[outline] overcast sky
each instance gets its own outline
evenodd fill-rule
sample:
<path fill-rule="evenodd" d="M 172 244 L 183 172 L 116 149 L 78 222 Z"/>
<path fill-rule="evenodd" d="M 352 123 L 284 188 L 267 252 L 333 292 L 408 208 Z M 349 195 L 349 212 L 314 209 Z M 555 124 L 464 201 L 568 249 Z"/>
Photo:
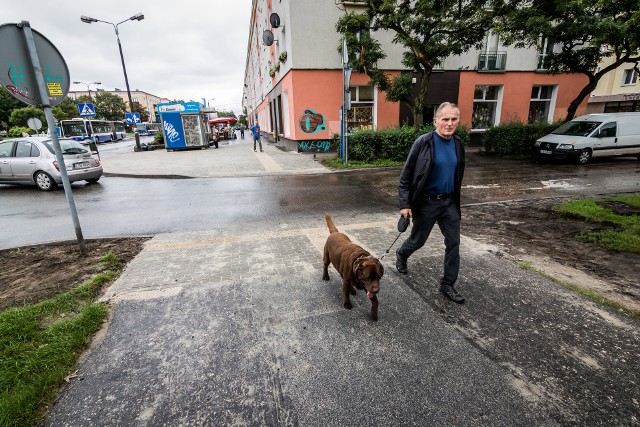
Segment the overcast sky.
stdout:
<path fill-rule="evenodd" d="M 59 50 L 67 63 L 72 81 L 101 82 L 100 88 L 107 90 L 126 89 L 116 35 L 112 25 L 99 22 L 88 24 L 82 22 L 79 16 L 84 15 L 115 24 L 139 13 L 144 13 L 144 20 L 123 22 L 118 28 L 131 91 L 138 89 L 160 97 L 200 101 L 205 98 L 219 110 L 232 110 L 240 114 L 251 8 L 251 0 L 104 0 L 100 1 L 62 0 L 2 0 L 0 11 L 0 24 L 29 21 L 32 28 L 48 38 Z M 86 85 L 71 85 L 70 90 L 86 90 Z"/>

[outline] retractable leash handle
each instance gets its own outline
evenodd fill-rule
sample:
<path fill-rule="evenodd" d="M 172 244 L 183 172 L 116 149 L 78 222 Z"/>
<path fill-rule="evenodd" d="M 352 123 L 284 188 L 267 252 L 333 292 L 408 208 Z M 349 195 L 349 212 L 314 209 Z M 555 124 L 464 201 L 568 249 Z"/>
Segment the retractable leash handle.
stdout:
<path fill-rule="evenodd" d="M 381 260 L 387 255 L 402 233 L 406 231 L 410 223 L 410 219 L 408 215 L 406 218 L 402 216 L 401 215 L 397 225 L 397 226 L 399 233 L 398 235 L 392 243 L 390 247 L 385 251 L 383 255 L 379 258 L 377 259 Z"/>

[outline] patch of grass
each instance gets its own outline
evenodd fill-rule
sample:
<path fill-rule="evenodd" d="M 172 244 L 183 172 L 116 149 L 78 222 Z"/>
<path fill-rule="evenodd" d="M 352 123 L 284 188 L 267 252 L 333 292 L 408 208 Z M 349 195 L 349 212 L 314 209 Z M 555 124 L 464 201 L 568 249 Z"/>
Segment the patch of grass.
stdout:
<path fill-rule="evenodd" d="M 518 266 L 523 269 L 534 272 L 539 275 L 544 277 L 570 290 L 608 307 L 612 308 L 620 313 L 628 316 L 636 320 L 640 320 L 640 311 L 630 310 L 626 309 L 623 305 L 608 299 L 591 290 L 586 289 L 570 283 L 562 281 L 554 277 L 535 267 L 531 262 L 525 261 L 519 261 Z"/>
<path fill-rule="evenodd" d="M 404 162 L 387 159 L 376 159 L 369 162 L 353 160 L 355 161 L 350 160 L 346 166 L 339 157 L 335 157 L 321 160 L 321 164 L 325 166 L 337 169 L 358 169 L 378 167 L 387 167 L 402 166 Z"/>
<path fill-rule="evenodd" d="M 98 331 L 108 315 L 108 305 L 95 302 L 102 286 L 118 277 L 123 264 L 114 254 L 109 253 L 100 261 L 112 269 L 95 275 L 92 279 L 69 291 L 48 300 L 18 308 L 11 308 L 0 312 L 0 426 L 28 426 L 37 422 L 43 407 L 52 401 L 58 388 L 75 368 L 78 357 L 88 344 L 92 336 Z"/>
<path fill-rule="evenodd" d="M 586 231 L 575 237 L 580 241 L 589 242 L 610 249 L 621 252 L 640 253 L 640 215 L 620 215 L 602 206 L 594 199 L 582 199 L 567 202 L 553 208 L 558 212 L 578 217 L 590 222 L 601 223 L 615 227 L 615 229 L 596 231 Z M 608 197 L 603 200 L 620 202 L 633 206 L 640 206 L 640 195 Z"/>

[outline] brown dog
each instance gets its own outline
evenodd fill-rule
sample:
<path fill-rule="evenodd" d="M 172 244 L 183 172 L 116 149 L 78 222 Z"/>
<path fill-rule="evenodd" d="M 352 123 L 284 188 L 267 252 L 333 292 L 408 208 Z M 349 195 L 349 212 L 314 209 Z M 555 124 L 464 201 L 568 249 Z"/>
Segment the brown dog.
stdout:
<path fill-rule="evenodd" d="M 332 263 L 343 279 L 343 306 L 348 309 L 352 309 L 349 294 L 356 295 L 356 289 L 365 289 L 372 304 L 371 311 L 371 317 L 373 321 L 378 321 L 378 303 L 377 294 L 379 290 L 379 283 L 384 271 L 382 264 L 368 252 L 353 242 L 344 234 L 338 231 L 328 212 L 325 217 L 330 234 L 324 246 L 323 269 L 323 280 L 329 281 L 328 266 Z"/>

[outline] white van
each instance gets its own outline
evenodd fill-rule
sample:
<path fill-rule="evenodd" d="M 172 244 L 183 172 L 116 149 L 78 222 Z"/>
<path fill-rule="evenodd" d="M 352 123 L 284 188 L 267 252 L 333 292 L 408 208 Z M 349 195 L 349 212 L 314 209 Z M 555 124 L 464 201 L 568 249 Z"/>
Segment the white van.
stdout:
<path fill-rule="evenodd" d="M 579 117 L 562 125 L 551 133 L 537 140 L 534 145 L 534 152 L 542 158 L 557 159 L 569 159 L 574 160 L 581 164 L 586 164 L 593 158 L 599 157 L 622 156 L 637 156 L 640 161 L 640 113 L 610 113 L 590 114 Z"/>

